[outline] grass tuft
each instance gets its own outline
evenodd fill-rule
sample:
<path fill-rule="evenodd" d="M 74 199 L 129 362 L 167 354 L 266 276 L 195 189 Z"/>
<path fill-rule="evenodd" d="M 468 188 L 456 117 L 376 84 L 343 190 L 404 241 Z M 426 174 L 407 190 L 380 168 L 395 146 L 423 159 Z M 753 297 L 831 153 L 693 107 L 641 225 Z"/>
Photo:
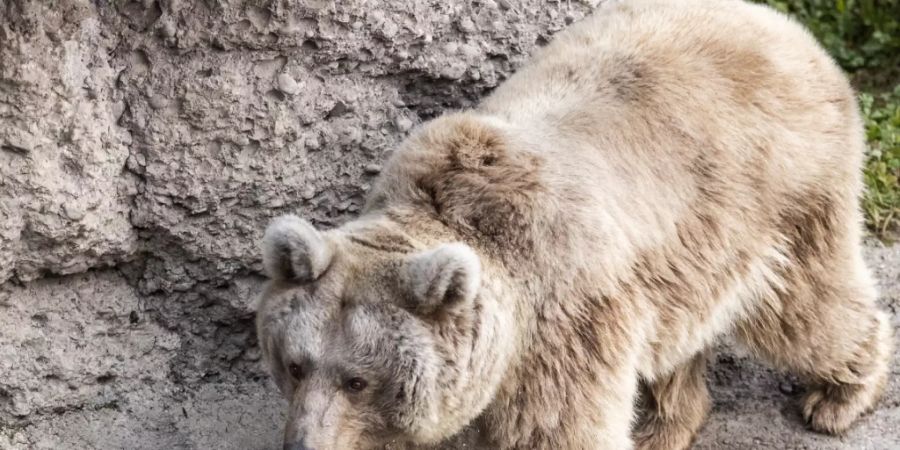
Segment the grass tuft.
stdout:
<path fill-rule="evenodd" d="M 867 190 L 863 198 L 863 208 L 866 214 L 867 225 L 880 236 L 885 236 L 891 231 L 897 229 L 900 222 L 900 84 L 893 91 L 877 95 L 866 93 L 860 95 L 861 107 L 865 122 L 866 137 L 868 142 L 867 164 L 863 172 Z"/>

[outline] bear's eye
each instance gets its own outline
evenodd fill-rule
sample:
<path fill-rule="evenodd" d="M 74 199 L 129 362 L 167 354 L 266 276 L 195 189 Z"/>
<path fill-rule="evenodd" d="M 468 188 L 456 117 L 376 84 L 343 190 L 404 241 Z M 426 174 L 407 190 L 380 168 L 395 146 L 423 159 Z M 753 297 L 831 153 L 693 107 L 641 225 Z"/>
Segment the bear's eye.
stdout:
<path fill-rule="evenodd" d="M 345 386 L 346 389 L 352 392 L 361 392 L 367 387 L 368 383 L 362 378 L 355 377 L 346 381 Z"/>
<path fill-rule="evenodd" d="M 303 377 L 303 371 L 301 366 L 297 364 L 293 363 L 292 363 L 288 366 L 288 370 L 291 376 L 296 380 L 301 380 Z"/>

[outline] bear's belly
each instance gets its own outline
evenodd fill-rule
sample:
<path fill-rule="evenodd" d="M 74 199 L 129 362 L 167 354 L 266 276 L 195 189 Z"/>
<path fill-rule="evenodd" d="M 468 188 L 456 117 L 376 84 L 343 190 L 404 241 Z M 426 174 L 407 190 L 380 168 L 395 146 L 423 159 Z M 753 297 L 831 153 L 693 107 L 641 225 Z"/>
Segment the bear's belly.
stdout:
<path fill-rule="evenodd" d="M 770 248 L 767 255 L 750 264 L 744 276 L 732 280 L 720 296 L 707 302 L 705 306 L 685 315 L 683 310 L 674 311 L 670 303 L 658 305 L 656 314 L 651 323 L 638 364 L 639 374 L 646 380 L 651 380 L 671 373 L 675 368 L 684 363 L 725 336 L 729 335 L 737 323 L 753 315 L 761 304 L 776 301 L 777 291 L 783 289 L 783 283 L 779 274 L 785 270 L 788 260 L 778 249 Z"/>

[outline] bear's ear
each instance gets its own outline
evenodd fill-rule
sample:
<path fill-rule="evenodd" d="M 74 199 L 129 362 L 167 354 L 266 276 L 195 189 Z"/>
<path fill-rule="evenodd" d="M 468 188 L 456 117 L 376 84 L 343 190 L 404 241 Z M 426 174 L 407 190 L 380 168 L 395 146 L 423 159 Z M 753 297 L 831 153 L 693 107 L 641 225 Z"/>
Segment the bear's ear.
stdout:
<path fill-rule="evenodd" d="M 479 258 L 471 248 L 461 243 L 439 245 L 433 249 L 416 254 L 407 259 L 403 268 L 404 280 L 414 301 L 416 310 L 425 313 L 430 313 L 443 306 L 451 306 L 471 302 L 475 297 L 480 286 L 481 268 Z"/>
<path fill-rule="evenodd" d="M 270 278 L 278 280 L 289 280 L 301 282 L 308 282 L 316 280 L 323 274 L 330 264 L 333 257 L 333 248 L 325 238 L 308 222 L 293 215 L 285 215 L 274 220 L 268 227 L 263 238 L 262 244 L 263 262 L 266 273 Z"/>

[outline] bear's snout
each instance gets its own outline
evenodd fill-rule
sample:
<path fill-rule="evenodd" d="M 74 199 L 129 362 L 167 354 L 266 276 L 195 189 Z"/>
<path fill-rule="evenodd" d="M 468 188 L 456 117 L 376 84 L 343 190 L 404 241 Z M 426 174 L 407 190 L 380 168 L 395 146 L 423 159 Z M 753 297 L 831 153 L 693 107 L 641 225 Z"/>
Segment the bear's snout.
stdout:
<path fill-rule="evenodd" d="M 314 450 L 302 444 L 304 443 L 302 437 L 299 441 L 289 442 L 284 442 L 283 450 Z"/>

